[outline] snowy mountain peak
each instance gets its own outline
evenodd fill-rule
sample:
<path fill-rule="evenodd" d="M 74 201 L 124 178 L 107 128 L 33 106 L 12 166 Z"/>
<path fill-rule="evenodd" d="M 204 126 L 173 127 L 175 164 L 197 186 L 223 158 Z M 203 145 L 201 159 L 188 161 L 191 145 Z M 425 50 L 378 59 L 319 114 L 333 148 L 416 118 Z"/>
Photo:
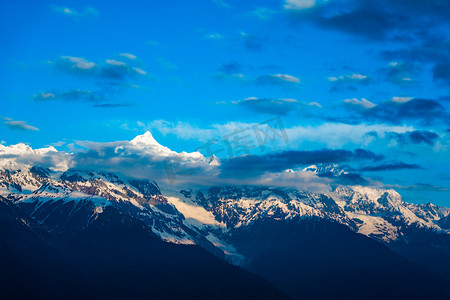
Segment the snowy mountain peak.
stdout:
<path fill-rule="evenodd" d="M 157 154 L 163 156 L 171 156 L 175 154 L 177 154 L 176 153 L 167 147 L 163 146 L 156 141 L 151 133 L 152 132 L 147 131 L 147 132 L 141 135 L 136 136 L 133 140 L 130 141 L 130 144 L 134 146 L 139 149 L 144 150 L 147 152 L 152 152 L 153 154 Z"/>
<path fill-rule="evenodd" d="M 317 165 L 312 165 L 303 169 L 303 171 L 308 171 L 313 172 L 317 174 L 324 174 L 331 173 L 329 174 L 340 175 L 348 173 L 342 169 L 339 165 L 335 164 L 321 164 Z"/>
<path fill-rule="evenodd" d="M 220 159 L 216 156 L 213 154 L 212 156 L 208 158 L 208 164 L 213 167 L 217 167 L 220 166 L 221 162 L 220 164 Z"/>
<path fill-rule="evenodd" d="M 152 145 L 157 146 L 161 146 L 154 138 L 150 131 L 148 131 L 143 134 L 137 136 L 132 140 L 129 142 L 135 145 L 145 145 L 149 146 Z"/>

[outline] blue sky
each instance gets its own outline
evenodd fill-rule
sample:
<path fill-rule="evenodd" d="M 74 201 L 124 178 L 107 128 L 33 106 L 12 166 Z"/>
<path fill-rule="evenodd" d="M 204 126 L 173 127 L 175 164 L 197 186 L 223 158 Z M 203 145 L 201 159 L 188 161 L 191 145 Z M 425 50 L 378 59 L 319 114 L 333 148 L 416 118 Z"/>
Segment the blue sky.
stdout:
<path fill-rule="evenodd" d="M 160 143 L 176 151 L 192 151 L 212 139 L 220 140 L 231 133 L 273 118 L 281 118 L 289 140 L 275 140 L 263 150 L 257 147 L 249 150 L 250 157 L 231 158 L 224 152 L 214 154 L 228 160 L 226 167 L 248 165 L 253 171 L 252 163 L 263 161 L 267 168 L 300 168 L 311 162 L 339 163 L 361 178 L 395 187 L 407 200 L 420 203 L 429 202 L 449 206 L 450 88 L 450 4 L 444 1 L 368 0 L 320 0 L 252 1 L 206 0 L 193 2 L 185 1 L 129 1 L 120 4 L 109 1 L 11 1 L 1 3 L 0 16 L 2 43 L 0 54 L 2 87 L 0 91 L 2 123 L 0 127 L 0 140 L 7 145 L 23 142 L 35 148 L 52 145 L 62 151 L 76 151 L 81 148 L 79 141 L 106 142 L 128 140 L 149 130 Z M 332 150 L 352 152 L 336 152 L 335 160 L 324 160 L 322 156 Z M 370 151 L 375 158 L 360 157 L 356 149 Z M 316 160 L 291 159 L 313 154 L 321 158 Z"/>

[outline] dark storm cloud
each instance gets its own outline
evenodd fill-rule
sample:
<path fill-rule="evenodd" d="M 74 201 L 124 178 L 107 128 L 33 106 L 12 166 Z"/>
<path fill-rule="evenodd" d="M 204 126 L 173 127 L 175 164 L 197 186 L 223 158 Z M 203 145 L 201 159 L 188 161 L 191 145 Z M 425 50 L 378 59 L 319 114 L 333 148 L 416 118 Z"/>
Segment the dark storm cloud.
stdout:
<path fill-rule="evenodd" d="M 318 176 L 319 177 L 333 179 L 334 182 L 339 184 L 348 185 L 368 185 L 368 180 L 362 177 L 360 174 L 356 173 L 351 173 L 335 174 L 331 172 L 327 172 L 323 173 L 319 173 Z"/>
<path fill-rule="evenodd" d="M 105 97 L 103 93 L 89 90 L 67 90 L 69 91 L 57 92 L 42 92 L 34 95 L 34 100 L 39 101 L 43 101 L 48 102 L 64 100 L 62 101 L 88 102 L 97 103 L 103 101 Z"/>
<path fill-rule="evenodd" d="M 92 104 L 93 107 L 104 108 L 123 107 L 127 107 L 131 105 L 127 103 L 114 102 L 113 100 L 116 95 L 120 94 L 123 88 L 115 85 L 107 84 L 96 90 L 75 90 L 59 91 L 41 92 L 33 96 L 34 100 L 39 102 L 50 103 L 58 101 L 76 102 Z"/>
<path fill-rule="evenodd" d="M 255 52 L 259 52 L 263 51 L 270 42 L 269 38 L 254 35 L 250 35 L 242 32 L 241 36 L 245 48 L 250 51 Z"/>
<path fill-rule="evenodd" d="M 355 6 L 357 7 L 351 11 L 343 11 L 338 14 L 328 17 L 323 17 L 317 20 L 321 26 L 332 29 L 335 29 L 373 39 L 384 39 L 392 29 L 398 26 L 408 20 L 403 16 L 401 16 L 401 20 L 391 14 L 387 13 L 377 6 L 368 5 L 370 1 L 360 1 L 365 2 Z"/>
<path fill-rule="evenodd" d="M 413 63 L 403 62 L 404 61 L 399 62 L 395 62 L 390 62 L 388 66 L 377 71 L 380 77 L 386 80 L 391 83 L 404 86 L 405 85 L 418 84 L 413 78 L 418 75 L 421 68 L 417 64 Z"/>
<path fill-rule="evenodd" d="M 412 46 L 408 44 L 404 49 L 392 50 L 382 52 L 382 57 L 387 59 L 394 60 L 401 59 L 399 60 L 409 61 L 411 64 L 416 62 L 430 64 L 432 65 L 432 72 L 434 81 L 450 85 L 450 74 L 449 70 L 450 64 L 450 42 L 444 37 L 440 37 L 436 38 L 429 38 L 419 45 Z"/>
<path fill-rule="evenodd" d="M 387 133 L 387 137 L 390 138 L 394 139 L 401 144 L 418 144 L 423 143 L 432 146 L 435 144 L 439 137 L 437 133 L 429 131 L 421 130 L 415 130 L 417 131 L 412 131 L 400 134 L 401 133 L 389 132 Z"/>
<path fill-rule="evenodd" d="M 219 72 L 222 72 L 226 74 L 231 74 L 242 73 L 244 68 L 244 65 L 241 64 L 236 62 L 230 62 L 232 63 L 227 63 L 222 65 L 219 69 Z"/>
<path fill-rule="evenodd" d="M 279 172 L 288 169 L 292 169 L 298 166 L 325 163 L 339 163 L 349 161 L 369 160 L 374 161 L 382 160 L 383 156 L 363 149 L 357 149 L 353 151 L 345 150 L 336 150 L 325 149 L 313 151 L 288 151 L 271 153 L 264 155 L 252 155 L 236 157 L 223 161 L 220 167 L 221 174 L 226 177 L 231 176 L 242 177 L 259 175 L 268 172 Z"/>
<path fill-rule="evenodd" d="M 299 105 L 297 101 L 293 99 L 272 99 L 264 98 L 260 99 L 256 98 L 249 98 L 244 100 L 237 102 L 235 104 L 246 109 L 256 112 L 260 113 L 264 113 L 278 115 L 285 115 L 297 109 Z"/>
<path fill-rule="evenodd" d="M 127 104 L 123 104 L 119 103 L 118 104 L 110 103 L 106 103 L 102 104 L 97 104 L 93 105 L 93 107 L 102 108 L 115 108 L 124 107 L 128 107 L 131 105 Z"/>
<path fill-rule="evenodd" d="M 391 60 L 397 60 L 404 61 L 425 63 L 444 64 L 449 62 L 450 48 L 450 41 L 444 36 L 439 36 L 435 37 L 430 37 L 426 38 L 423 42 L 418 44 L 416 43 L 412 45 L 410 43 L 403 48 L 392 50 L 387 50 L 382 52 L 382 57 Z"/>
<path fill-rule="evenodd" d="M 433 124 L 439 122 L 449 123 L 449 115 L 443 106 L 438 102 L 434 100 L 424 99 L 414 99 L 404 103 L 396 103 L 392 101 L 381 103 L 374 107 L 363 111 L 361 115 L 365 120 L 382 121 L 397 124 L 406 121 L 418 122 L 427 125 Z"/>
<path fill-rule="evenodd" d="M 420 165 L 414 164 L 409 164 L 402 162 L 392 162 L 394 163 L 380 164 L 381 165 L 368 166 L 361 168 L 360 171 L 366 171 L 370 172 L 379 171 L 389 171 L 407 169 L 421 169 Z"/>
<path fill-rule="evenodd" d="M 417 0 L 339 0 L 337 1 L 328 1 L 316 4 L 313 8 L 298 10 L 292 9 L 288 9 L 288 13 L 293 21 L 300 24 L 308 20 L 324 28 L 341 31 L 368 39 L 379 40 L 390 38 L 400 41 L 410 41 L 419 38 L 427 38 L 436 25 L 438 21 L 449 22 L 450 1 L 434 0 L 427 1 Z"/>
<path fill-rule="evenodd" d="M 436 64 L 433 70 L 433 77 L 435 81 L 438 81 L 446 83 L 448 85 L 450 85 L 450 62 L 443 62 Z"/>

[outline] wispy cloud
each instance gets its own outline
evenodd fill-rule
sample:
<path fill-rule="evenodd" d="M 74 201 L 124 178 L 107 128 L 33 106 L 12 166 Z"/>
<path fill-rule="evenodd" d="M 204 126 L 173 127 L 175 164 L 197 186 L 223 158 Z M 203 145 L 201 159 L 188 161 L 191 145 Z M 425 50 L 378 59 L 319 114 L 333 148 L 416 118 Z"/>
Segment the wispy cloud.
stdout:
<path fill-rule="evenodd" d="M 240 101 L 234 101 L 231 103 L 252 111 L 262 113 L 278 115 L 285 115 L 299 108 L 299 101 L 295 99 L 274 99 L 262 98 L 262 99 L 254 97 L 250 97 Z"/>
<path fill-rule="evenodd" d="M 61 100 L 68 101 L 83 101 L 97 103 L 104 99 L 104 97 L 101 93 L 88 90 L 68 90 L 70 91 L 58 92 L 41 92 L 33 96 L 34 100 L 39 101 L 44 101 L 48 102 Z"/>
<path fill-rule="evenodd" d="M 272 19 L 273 15 L 277 13 L 277 11 L 270 9 L 266 7 L 258 7 L 249 13 L 250 16 L 253 16 L 266 21 Z"/>
<path fill-rule="evenodd" d="M 91 6 L 86 6 L 82 11 L 78 11 L 72 8 L 61 6 L 56 5 L 52 5 L 51 7 L 54 12 L 73 17 L 82 17 L 93 16 L 97 16 L 100 14 L 99 13 L 96 9 Z"/>
<path fill-rule="evenodd" d="M 357 98 L 353 98 L 351 99 L 347 99 L 343 100 L 343 102 L 349 105 L 366 109 L 374 108 L 377 105 L 373 103 L 364 98 L 360 99 L 362 100 L 355 99 Z"/>
<path fill-rule="evenodd" d="M 328 80 L 331 82 L 337 82 L 335 83 L 344 82 L 360 82 L 358 83 L 364 82 L 366 83 L 370 80 L 369 76 L 357 73 L 353 73 L 353 74 L 346 75 L 334 77 L 328 77 Z"/>
<path fill-rule="evenodd" d="M 86 76 L 111 78 L 119 80 L 123 80 L 136 75 L 147 75 L 146 71 L 140 68 L 136 67 L 131 63 L 127 63 L 116 59 L 107 59 L 102 63 L 96 63 L 81 57 L 67 56 L 60 56 L 62 57 L 49 62 L 58 69 L 66 73 L 70 74 Z M 123 55 L 120 56 L 130 58 L 130 54 Z"/>
<path fill-rule="evenodd" d="M 36 127 L 27 124 L 27 122 L 23 121 L 14 120 L 10 118 L 6 117 L 2 117 L 3 121 L 4 119 L 4 124 L 13 130 L 30 131 L 37 131 L 40 130 Z"/>
<path fill-rule="evenodd" d="M 133 60 L 137 58 L 135 55 L 128 53 L 121 53 L 118 55 L 125 57 L 129 59 L 132 59 Z"/>
<path fill-rule="evenodd" d="M 226 38 L 223 35 L 216 32 L 212 32 L 212 33 L 207 34 L 206 33 L 205 38 L 213 40 L 220 40 Z"/>
<path fill-rule="evenodd" d="M 285 85 L 283 86 L 289 85 L 293 85 L 300 84 L 301 82 L 299 78 L 288 74 L 274 74 L 272 75 L 264 75 L 257 78 L 255 82 L 259 85 Z"/>
<path fill-rule="evenodd" d="M 316 4 L 316 0 L 286 0 L 284 6 L 285 9 L 288 10 L 302 10 L 314 7 Z"/>
<path fill-rule="evenodd" d="M 213 0 L 211 1 L 219 7 L 224 8 L 231 8 L 231 6 L 227 1 L 223 0 Z"/>
<path fill-rule="evenodd" d="M 405 103 L 415 98 L 413 97 L 395 97 L 391 98 L 391 101 L 397 103 Z"/>

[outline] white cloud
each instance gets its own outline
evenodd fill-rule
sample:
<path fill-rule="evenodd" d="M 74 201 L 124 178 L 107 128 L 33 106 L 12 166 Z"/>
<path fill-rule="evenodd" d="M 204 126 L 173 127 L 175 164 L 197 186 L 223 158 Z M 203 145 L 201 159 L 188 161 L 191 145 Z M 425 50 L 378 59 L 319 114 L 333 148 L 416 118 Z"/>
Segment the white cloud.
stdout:
<path fill-rule="evenodd" d="M 6 121 L 5 124 L 9 126 L 12 129 L 16 129 L 28 131 L 36 131 L 40 130 L 36 127 L 29 125 L 24 121 L 17 121 L 11 120 L 13 121 Z"/>
<path fill-rule="evenodd" d="M 4 122 L 4 124 L 13 130 L 32 131 L 37 131 L 40 130 L 36 127 L 32 126 L 28 124 L 24 121 L 18 121 L 8 117 L 0 117 L 0 119 L 3 118 Z"/>
<path fill-rule="evenodd" d="M 393 102 L 400 103 L 405 103 L 415 98 L 413 97 L 394 97 L 390 100 Z"/>
<path fill-rule="evenodd" d="M 144 70 L 136 67 L 132 67 L 134 68 L 132 69 L 141 75 L 145 75 L 148 73 Z"/>
<path fill-rule="evenodd" d="M 224 8 L 231 8 L 231 5 L 229 4 L 224 0 L 212 0 L 214 4 L 215 3 L 218 6 Z"/>
<path fill-rule="evenodd" d="M 369 79 L 370 78 L 366 75 L 364 75 L 357 73 L 352 73 L 354 74 L 340 76 L 336 77 L 328 77 L 328 80 L 332 82 L 347 81 L 361 81 Z"/>
<path fill-rule="evenodd" d="M 322 108 L 322 105 L 317 102 L 309 102 L 308 105 L 311 106 L 315 106 L 319 108 Z"/>
<path fill-rule="evenodd" d="M 55 98 L 56 96 L 55 94 L 48 92 L 41 92 L 40 94 L 33 96 L 36 98 L 46 99 Z"/>
<path fill-rule="evenodd" d="M 377 105 L 373 103 L 364 98 L 360 99 L 362 100 L 355 99 L 357 98 L 353 98 L 351 99 L 346 99 L 342 101 L 345 102 L 345 103 L 361 107 L 365 109 L 369 109 L 374 107 Z"/>
<path fill-rule="evenodd" d="M 85 59 L 80 57 L 66 56 L 65 56 L 60 57 L 64 60 L 67 60 L 74 64 L 72 64 L 72 68 L 76 68 L 86 70 L 96 67 L 96 64 L 93 62 L 88 61 Z"/>
<path fill-rule="evenodd" d="M 297 103 L 298 101 L 298 100 L 291 98 L 279 98 L 281 99 L 277 99 L 282 102 Z"/>
<path fill-rule="evenodd" d="M 73 17 L 85 17 L 91 15 L 97 16 L 99 13 L 96 9 L 90 6 L 85 6 L 82 12 L 80 12 L 74 9 L 62 6 L 52 5 L 51 7 L 54 12 L 61 13 L 61 14 Z"/>
<path fill-rule="evenodd" d="M 284 81 L 295 83 L 300 83 L 300 79 L 291 75 L 285 74 L 273 74 L 275 75 L 270 75 L 272 76 L 280 79 Z"/>
<path fill-rule="evenodd" d="M 284 8 L 288 10 L 301 10 L 311 8 L 315 6 L 316 4 L 316 0 L 285 0 Z"/>
<path fill-rule="evenodd" d="M 416 130 L 410 126 L 404 126 L 372 125 L 361 124 L 356 125 L 329 123 L 325 123 L 318 126 L 297 126 L 289 128 L 286 128 L 286 133 L 289 138 L 289 142 L 288 146 L 293 149 L 297 149 L 303 145 L 312 144 L 319 146 L 330 148 L 339 148 L 349 146 L 350 148 L 355 147 L 367 146 L 376 140 L 376 137 L 367 133 L 376 133 L 379 138 L 384 138 L 387 132 L 405 133 L 406 132 Z"/>
<path fill-rule="evenodd" d="M 262 20 L 269 20 L 273 17 L 271 16 L 276 13 L 276 11 L 268 8 L 266 7 L 257 7 L 249 14 L 252 16 L 254 16 Z"/>
<path fill-rule="evenodd" d="M 70 155 L 64 152 L 59 152 L 53 147 L 34 149 L 27 145 L 22 143 L 8 146 L 0 145 L 0 168 L 15 170 L 21 169 L 25 166 L 32 166 L 36 165 L 41 166 L 48 167 L 54 170 L 61 171 L 66 171 L 69 167 L 70 159 Z"/>
<path fill-rule="evenodd" d="M 125 57 L 129 59 L 132 59 L 133 60 L 137 58 L 135 55 L 128 53 L 121 53 L 118 55 Z"/>
<path fill-rule="evenodd" d="M 126 63 L 119 61 L 110 59 L 106 59 L 105 62 L 108 64 L 118 66 L 126 66 Z"/>
<path fill-rule="evenodd" d="M 224 37 L 224 36 L 218 33 L 209 33 L 211 34 L 207 34 L 205 37 L 209 39 L 218 40 L 223 39 Z"/>

